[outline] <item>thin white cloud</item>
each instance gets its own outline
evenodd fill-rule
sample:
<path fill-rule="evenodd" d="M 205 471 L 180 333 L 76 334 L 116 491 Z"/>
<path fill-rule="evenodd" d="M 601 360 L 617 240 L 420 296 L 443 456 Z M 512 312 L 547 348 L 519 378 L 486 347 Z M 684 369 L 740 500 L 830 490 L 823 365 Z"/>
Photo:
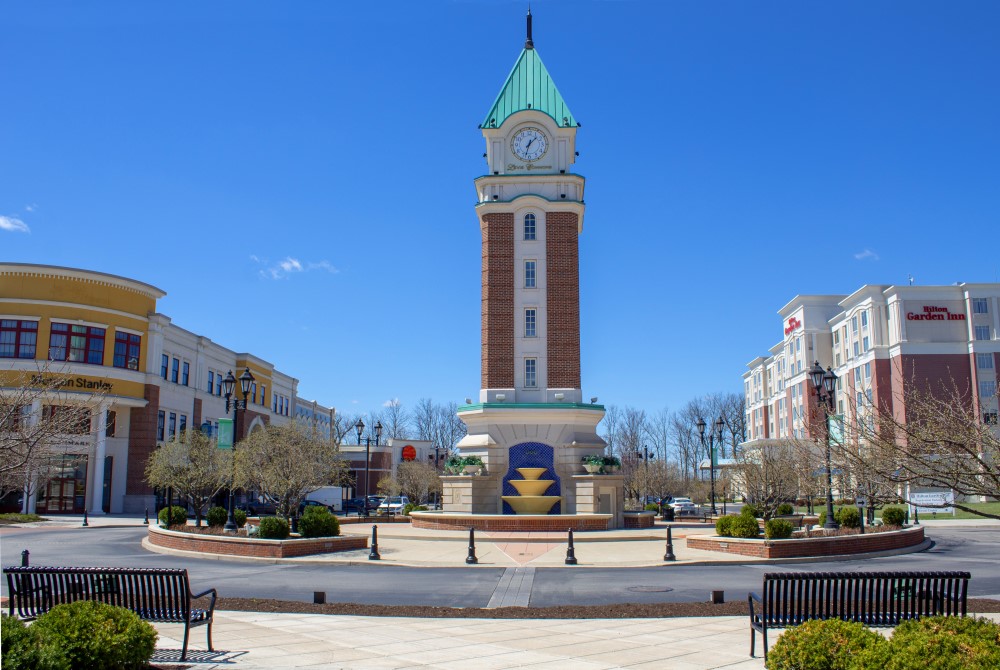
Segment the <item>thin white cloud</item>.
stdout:
<path fill-rule="evenodd" d="M 867 260 L 878 261 L 880 257 L 877 253 L 870 249 L 867 248 L 862 251 L 854 254 L 854 258 L 857 260 Z"/>
<path fill-rule="evenodd" d="M 10 217 L 0 215 L 0 230 L 11 232 L 30 233 L 30 227 L 21 220 L 15 217 L 10 216 Z"/>
<path fill-rule="evenodd" d="M 33 212 L 37 209 L 37 204 L 33 203 L 28 205 L 24 206 L 25 211 L 29 212 Z"/>
<path fill-rule="evenodd" d="M 392 407 L 399 404 L 400 402 L 398 398 L 390 399 L 382 403 L 382 406 L 386 408 Z"/>
<path fill-rule="evenodd" d="M 250 260 L 265 267 L 261 268 L 259 273 L 262 278 L 277 280 L 286 278 L 291 275 L 316 270 L 321 270 L 333 274 L 339 272 L 329 261 L 325 260 L 315 262 L 309 261 L 303 262 L 296 258 L 289 256 L 273 265 L 269 260 L 250 254 Z"/>

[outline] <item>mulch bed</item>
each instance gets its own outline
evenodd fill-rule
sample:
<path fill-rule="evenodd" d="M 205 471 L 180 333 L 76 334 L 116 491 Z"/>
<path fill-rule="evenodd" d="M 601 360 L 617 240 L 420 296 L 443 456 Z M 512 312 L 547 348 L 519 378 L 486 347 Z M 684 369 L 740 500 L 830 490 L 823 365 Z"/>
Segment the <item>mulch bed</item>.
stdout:
<path fill-rule="evenodd" d="M 656 603 L 650 604 L 632 603 L 590 606 L 523 607 L 483 608 L 462 608 L 401 605 L 397 606 L 348 603 L 335 603 L 317 604 L 305 602 L 263 599 L 219 598 L 216 608 L 222 610 L 267 612 L 274 613 L 300 613 L 378 617 L 524 619 L 591 619 L 692 617 L 749 615 L 746 599 L 717 604 L 707 603 Z M 968 613 L 1000 613 L 1000 600 L 969 598 Z"/>

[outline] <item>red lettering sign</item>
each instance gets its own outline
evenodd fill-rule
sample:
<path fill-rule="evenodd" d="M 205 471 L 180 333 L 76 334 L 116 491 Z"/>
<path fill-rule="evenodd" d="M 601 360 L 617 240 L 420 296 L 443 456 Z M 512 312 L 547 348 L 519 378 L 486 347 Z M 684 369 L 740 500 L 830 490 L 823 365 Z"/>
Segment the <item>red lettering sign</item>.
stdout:
<path fill-rule="evenodd" d="M 784 330 L 784 334 L 787 335 L 791 333 L 802 325 L 800 321 L 794 317 L 788 319 L 787 326 Z"/>
<path fill-rule="evenodd" d="M 912 321 L 965 321 L 967 316 L 963 313 L 951 313 L 946 307 L 932 306 L 922 306 L 922 312 L 908 312 L 906 316 L 907 320 Z"/>
<path fill-rule="evenodd" d="M 416 459 L 416 449 L 411 445 L 407 445 L 402 448 L 402 461 L 412 461 Z"/>

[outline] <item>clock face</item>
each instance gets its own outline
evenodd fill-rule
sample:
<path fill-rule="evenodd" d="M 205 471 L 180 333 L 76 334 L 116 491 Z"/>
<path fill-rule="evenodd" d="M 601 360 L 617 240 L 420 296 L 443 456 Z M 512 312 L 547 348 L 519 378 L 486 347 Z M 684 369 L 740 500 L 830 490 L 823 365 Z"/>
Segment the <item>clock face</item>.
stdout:
<path fill-rule="evenodd" d="M 511 147 L 514 154 L 519 158 L 527 162 L 534 162 L 541 158 L 546 152 L 548 147 L 546 137 L 540 129 L 532 127 L 528 127 L 520 130 L 514 135 L 511 141 Z"/>

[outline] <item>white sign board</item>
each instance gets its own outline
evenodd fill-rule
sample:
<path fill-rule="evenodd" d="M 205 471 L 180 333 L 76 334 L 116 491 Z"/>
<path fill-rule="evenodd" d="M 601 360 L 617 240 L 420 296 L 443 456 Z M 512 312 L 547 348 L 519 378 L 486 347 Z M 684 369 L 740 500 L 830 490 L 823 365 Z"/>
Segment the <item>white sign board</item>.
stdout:
<path fill-rule="evenodd" d="M 935 491 L 933 492 L 911 492 L 909 496 L 910 500 L 910 509 L 911 513 L 915 510 L 921 514 L 942 513 L 947 513 L 954 514 L 954 491 Z"/>

